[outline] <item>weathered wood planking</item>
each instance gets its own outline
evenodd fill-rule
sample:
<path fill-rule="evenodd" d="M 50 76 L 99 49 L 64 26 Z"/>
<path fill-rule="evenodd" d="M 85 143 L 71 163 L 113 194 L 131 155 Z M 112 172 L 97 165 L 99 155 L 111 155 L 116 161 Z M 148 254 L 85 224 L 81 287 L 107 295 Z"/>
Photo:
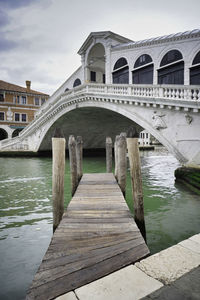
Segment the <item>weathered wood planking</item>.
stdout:
<path fill-rule="evenodd" d="M 27 295 L 27 299 L 52 299 L 56 297 L 90 282 L 132 263 L 148 255 L 149 251 L 142 237 L 126 204 L 120 189 L 112 173 L 98 174 L 84 174 L 74 196 L 71 201 L 60 223 L 53 236 L 48 249 L 29 289 Z"/>

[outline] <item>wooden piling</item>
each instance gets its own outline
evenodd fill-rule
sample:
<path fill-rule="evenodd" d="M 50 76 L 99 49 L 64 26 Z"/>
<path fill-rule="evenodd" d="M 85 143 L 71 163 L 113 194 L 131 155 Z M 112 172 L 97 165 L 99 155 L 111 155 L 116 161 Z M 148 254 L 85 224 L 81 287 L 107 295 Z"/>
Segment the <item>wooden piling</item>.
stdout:
<path fill-rule="evenodd" d="M 81 136 L 77 136 L 76 143 L 76 152 L 77 166 L 77 170 L 78 182 L 79 182 L 83 174 L 82 164 L 83 154 L 83 143 L 82 138 Z"/>
<path fill-rule="evenodd" d="M 78 178 L 77 167 L 76 150 L 76 143 L 75 139 L 73 135 L 70 135 L 69 138 L 68 145 L 69 153 L 70 167 L 71 185 L 71 192 L 72 196 L 73 196 L 75 192 L 78 185 Z"/>
<path fill-rule="evenodd" d="M 57 130 L 56 133 L 52 139 L 52 153 L 53 157 L 52 178 L 52 187 L 53 209 L 53 232 L 55 231 L 60 222 L 61 221 L 64 210 L 64 185 L 65 163 L 65 151 L 66 143 L 65 138 L 59 137 L 59 134 Z"/>
<path fill-rule="evenodd" d="M 135 221 L 138 226 L 145 241 L 146 241 L 146 233 L 144 215 L 143 195 L 142 186 L 142 179 L 140 161 L 138 142 L 138 138 L 136 137 L 130 137 L 132 134 L 132 136 L 136 136 L 136 132 L 131 134 L 131 131 L 129 131 L 127 139 L 127 144 L 128 152 L 130 167 L 130 172 L 132 184 L 132 189 L 134 208 L 134 217 Z"/>
<path fill-rule="evenodd" d="M 112 171 L 112 139 L 109 137 L 107 137 L 106 140 L 106 171 L 107 173 L 111 173 Z"/>
<path fill-rule="evenodd" d="M 127 162 L 126 155 L 127 146 L 126 143 L 126 137 L 122 134 L 120 134 L 117 144 L 118 146 L 118 151 L 117 158 L 118 164 L 117 169 L 118 179 L 118 183 L 125 198 L 126 182 Z"/>
<path fill-rule="evenodd" d="M 118 146 L 119 136 L 118 134 L 115 138 L 114 148 L 115 160 L 115 177 L 118 183 Z"/>

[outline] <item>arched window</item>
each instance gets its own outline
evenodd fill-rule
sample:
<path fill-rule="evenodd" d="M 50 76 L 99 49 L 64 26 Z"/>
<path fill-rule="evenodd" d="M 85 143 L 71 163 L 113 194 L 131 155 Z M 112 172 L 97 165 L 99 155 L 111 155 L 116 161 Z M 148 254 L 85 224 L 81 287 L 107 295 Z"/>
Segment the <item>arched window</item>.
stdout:
<path fill-rule="evenodd" d="M 18 128 L 14 130 L 12 134 L 12 138 L 17 137 L 19 134 L 23 129 L 24 128 Z"/>
<path fill-rule="evenodd" d="M 113 83 L 120 84 L 128 84 L 129 82 L 129 67 L 126 59 L 122 57 L 123 58 L 118 59 L 114 66 L 113 73 L 112 72 L 113 79 Z"/>
<path fill-rule="evenodd" d="M 158 83 L 161 84 L 184 84 L 184 64 L 183 57 L 180 51 L 176 50 L 171 50 L 165 54 L 161 61 L 159 70 L 158 71 Z"/>
<path fill-rule="evenodd" d="M 81 85 L 81 81 L 78 77 L 74 82 L 73 87 L 75 87 Z"/>
<path fill-rule="evenodd" d="M 199 51 L 193 60 L 192 65 L 192 67 L 190 69 L 190 84 L 193 85 L 200 85 L 200 51 Z"/>
<path fill-rule="evenodd" d="M 153 84 L 153 64 L 151 56 L 147 55 L 148 54 L 143 54 L 137 59 L 134 65 L 134 69 L 132 72 L 132 80 L 133 84 Z"/>
<path fill-rule="evenodd" d="M 6 132 L 7 131 L 1 128 L 0 129 L 0 140 L 2 140 L 8 138 L 8 133 Z"/>

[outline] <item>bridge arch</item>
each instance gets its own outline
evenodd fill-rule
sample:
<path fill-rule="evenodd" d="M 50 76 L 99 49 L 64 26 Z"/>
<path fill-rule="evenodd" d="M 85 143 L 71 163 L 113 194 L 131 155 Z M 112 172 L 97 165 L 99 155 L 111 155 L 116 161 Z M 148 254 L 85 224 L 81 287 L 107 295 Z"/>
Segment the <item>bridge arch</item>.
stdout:
<path fill-rule="evenodd" d="M 150 133 L 168 149 L 178 160 L 183 162 L 184 161 L 184 157 L 182 155 L 174 145 L 163 135 L 162 135 L 160 131 L 155 129 L 150 122 L 145 119 L 142 115 L 135 112 L 129 110 L 128 107 L 119 107 L 113 104 L 114 103 L 106 102 L 92 101 L 88 100 L 75 105 L 68 106 L 55 115 L 55 117 L 50 119 L 48 123 L 48 127 L 44 128 L 44 129 L 39 135 L 38 139 L 37 148 L 36 150 L 39 151 L 40 149 L 41 144 L 50 128 L 63 116 L 68 113 L 74 110 L 81 108 L 100 108 L 115 112 L 125 117 L 134 122 L 140 126 L 145 129 Z"/>

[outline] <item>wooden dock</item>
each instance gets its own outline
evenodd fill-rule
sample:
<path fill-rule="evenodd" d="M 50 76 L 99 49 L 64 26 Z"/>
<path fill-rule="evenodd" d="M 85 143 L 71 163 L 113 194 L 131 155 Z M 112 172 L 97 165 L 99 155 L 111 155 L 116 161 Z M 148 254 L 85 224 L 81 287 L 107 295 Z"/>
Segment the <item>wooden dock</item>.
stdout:
<path fill-rule="evenodd" d="M 53 236 L 48 249 L 29 289 L 27 295 L 27 299 L 52 299 L 113 272 L 125 266 L 135 262 L 149 254 L 149 251 L 128 208 L 121 191 L 112 173 L 95 174 L 84 174 L 74 195 L 58 227 Z"/>

